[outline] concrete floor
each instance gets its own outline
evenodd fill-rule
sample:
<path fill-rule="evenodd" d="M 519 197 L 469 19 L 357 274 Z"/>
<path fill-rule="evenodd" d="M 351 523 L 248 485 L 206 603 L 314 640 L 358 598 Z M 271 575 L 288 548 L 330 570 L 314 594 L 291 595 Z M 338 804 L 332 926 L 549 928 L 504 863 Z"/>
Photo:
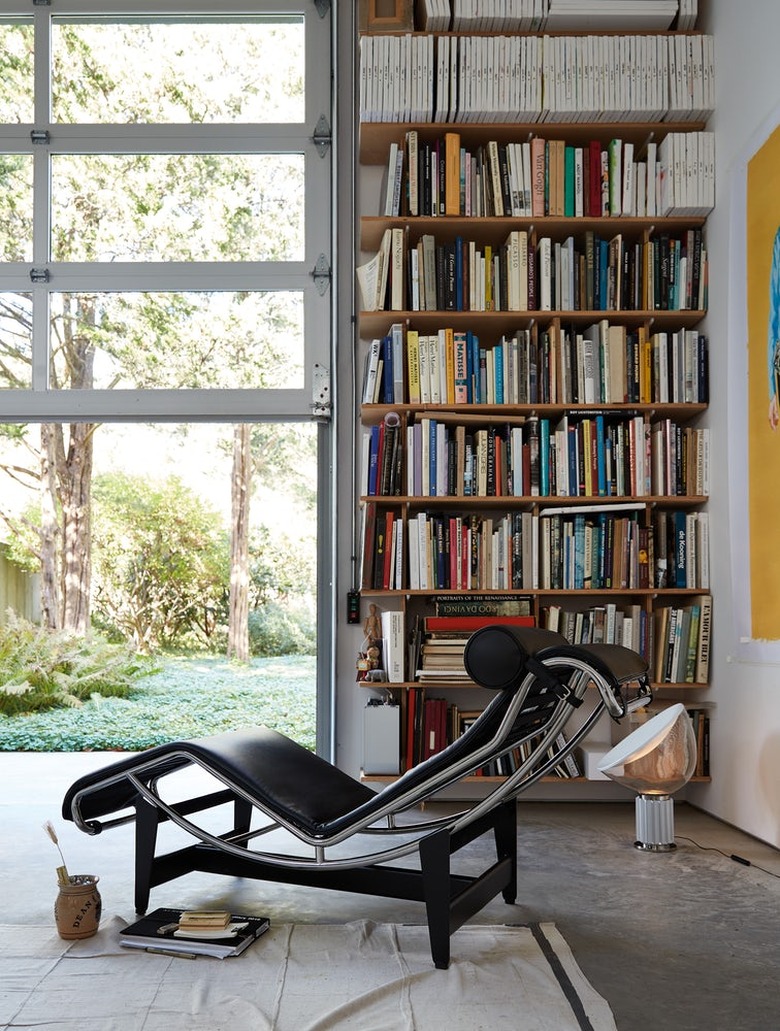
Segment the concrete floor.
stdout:
<path fill-rule="evenodd" d="M 665 854 L 645 854 L 633 849 L 633 803 L 524 803 L 519 804 L 519 904 L 508 908 L 500 898 L 491 902 L 474 920 L 485 923 L 555 922 L 587 977 L 612 1006 L 619 1031 L 773 1031 L 780 1028 L 780 853 L 682 803 L 676 810 L 677 851 Z M 97 754 L 36 755 L 0 753 L 0 873 L 3 885 L 0 923 L 52 924 L 57 852 L 41 827 L 46 819 L 54 821 L 70 872 L 99 874 L 105 914 L 132 919 L 132 829 L 120 828 L 91 839 L 60 818 L 63 790 L 78 776 L 117 757 Z M 425 920 L 421 905 L 194 873 L 152 891 L 152 906 L 213 907 L 268 914 L 274 922 L 340 922 L 358 918 L 417 923 Z M 473 843 L 462 855 L 461 869 L 477 868 L 490 854 L 489 840 Z M 733 853 L 750 862 L 746 866 L 730 858 Z M 457 952 L 457 933 L 451 947 Z"/>

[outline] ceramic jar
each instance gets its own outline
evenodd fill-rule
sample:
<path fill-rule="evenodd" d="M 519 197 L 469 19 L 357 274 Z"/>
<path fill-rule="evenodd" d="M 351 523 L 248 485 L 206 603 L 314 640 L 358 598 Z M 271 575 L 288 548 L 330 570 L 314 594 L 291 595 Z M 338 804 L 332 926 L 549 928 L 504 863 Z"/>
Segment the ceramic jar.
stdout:
<path fill-rule="evenodd" d="M 97 932 L 101 915 L 102 901 L 97 887 L 98 877 L 93 875 L 70 875 L 68 884 L 60 885 L 54 908 L 56 925 L 59 936 L 67 940 L 89 938 Z"/>

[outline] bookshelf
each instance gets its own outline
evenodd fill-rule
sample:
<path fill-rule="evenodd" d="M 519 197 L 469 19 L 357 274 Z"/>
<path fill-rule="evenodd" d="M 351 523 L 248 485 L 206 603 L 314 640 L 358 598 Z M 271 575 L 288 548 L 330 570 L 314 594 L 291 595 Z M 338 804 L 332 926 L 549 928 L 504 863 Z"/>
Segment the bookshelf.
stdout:
<path fill-rule="evenodd" d="M 404 653 L 382 658 L 396 671 L 388 687 L 400 699 L 402 722 L 412 693 L 446 695 L 456 715 L 475 707 L 471 685 L 459 676 L 418 674 L 430 617 L 483 610 L 495 617 L 518 611 L 575 639 L 612 639 L 644 653 L 650 661 L 657 698 L 682 698 L 705 727 L 696 695 L 707 683 L 712 604 L 709 589 L 709 436 L 706 423 L 709 383 L 707 338 L 700 329 L 707 307 L 706 217 L 714 198 L 712 139 L 706 128 L 712 97 L 711 39 L 692 32 L 512 33 L 467 34 L 444 31 L 361 36 L 360 162 L 369 181 L 360 212 L 358 400 L 361 445 L 355 492 L 360 509 L 361 596 L 399 619 Z M 501 85 L 478 74 L 515 55 L 528 66 L 524 85 Z M 606 70 L 611 56 L 619 58 L 611 81 Z M 512 106 L 515 87 L 523 92 L 524 104 Z"/>

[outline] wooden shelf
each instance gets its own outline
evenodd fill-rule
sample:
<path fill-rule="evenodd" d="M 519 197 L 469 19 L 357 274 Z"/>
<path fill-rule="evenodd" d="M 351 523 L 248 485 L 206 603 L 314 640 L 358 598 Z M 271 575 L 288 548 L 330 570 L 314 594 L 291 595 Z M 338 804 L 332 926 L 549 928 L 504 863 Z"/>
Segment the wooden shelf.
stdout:
<path fill-rule="evenodd" d="M 471 509 L 518 508 L 527 509 L 538 505 L 542 516 L 545 508 L 588 506 L 593 505 L 603 506 L 633 504 L 661 508 L 687 508 L 700 506 L 708 500 L 705 496 L 639 496 L 635 497 L 577 496 L 461 496 L 441 495 L 425 496 L 372 495 L 360 497 L 361 504 L 372 502 L 385 507 L 403 505 L 410 508 L 437 509 L 460 508 L 467 506 Z"/>
<path fill-rule="evenodd" d="M 362 250 L 374 252 L 378 250 L 385 230 L 397 227 L 408 228 L 415 242 L 424 234 L 434 234 L 438 243 L 450 243 L 460 236 L 481 246 L 503 238 L 513 229 L 535 230 L 536 236 L 549 236 L 556 239 L 591 231 L 608 238 L 620 232 L 631 240 L 645 233 L 678 232 L 703 226 L 706 220 L 703 216 L 647 217 L 622 216 L 618 217 L 509 217 L 423 216 L 405 217 L 363 216 L 360 221 Z"/>
<path fill-rule="evenodd" d="M 661 311 L 646 310 L 636 311 L 627 310 L 551 311 L 532 310 L 528 311 L 385 311 L 360 311 L 357 316 L 363 338 L 383 337 L 388 334 L 391 324 L 401 322 L 413 322 L 415 328 L 422 332 L 433 333 L 444 326 L 458 330 L 473 329 L 476 325 L 498 337 L 529 326 L 535 322 L 545 325 L 557 319 L 579 326 L 587 326 L 604 318 L 632 329 L 647 324 L 658 330 L 668 329 L 693 328 L 704 318 L 706 312 L 699 310 Z"/>
<path fill-rule="evenodd" d="M 388 682 L 358 681 L 358 686 L 371 689 L 398 690 L 407 690 L 415 688 L 430 688 L 451 690 L 456 689 L 482 690 L 481 686 L 471 681 L 454 680 L 448 681 L 441 680 L 436 682 L 426 681 Z M 707 684 L 684 682 L 680 683 L 658 683 L 650 684 L 653 692 L 660 690 L 685 690 L 707 688 Z"/>
<path fill-rule="evenodd" d="M 508 597 L 523 596 L 546 597 L 573 597 L 592 598 L 596 597 L 623 598 L 636 596 L 646 598 L 664 598 L 691 597 L 710 594 L 709 589 L 699 588 L 633 588 L 575 589 L 563 588 L 559 589 L 521 588 L 503 591 L 490 588 L 475 589 L 471 591 L 442 589 L 414 590 L 407 589 L 399 590 L 364 588 L 359 592 L 366 597 L 403 598 L 429 598 L 433 596 L 445 597 L 449 595 L 461 596 L 465 594 L 483 595 L 487 594 L 496 595 L 504 594 Z"/>
<path fill-rule="evenodd" d="M 391 142 L 402 144 L 408 131 L 415 130 L 421 142 L 432 142 L 443 137 L 446 131 L 460 132 L 471 146 L 486 145 L 490 140 L 500 143 L 521 142 L 533 136 L 549 139 L 566 138 L 567 142 L 576 143 L 598 140 L 605 144 L 615 137 L 640 146 L 650 141 L 659 140 L 673 132 L 695 132 L 705 129 L 705 123 L 700 121 L 680 122 L 571 122 L 479 123 L 475 122 L 429 123 L 365 122 L 360 125 L 359 158 L 362 165 L 386 165 Z"/>
<path fill-rule="evenodd" d="M 501 421 L 514 416 L 560 418 L 565 414 L 587 415 L 606 414 L 615 416 L 645 414 L 651 418 L 657 415 L 680 420 L 689 420 L 707 410 L 706 403 L 607 403 L 566 405 L 557 403 L 511 404 L 402 404 L 361 404 L 361 417 L 364 425 L 380 423 L 389 412 L 427 414 L 451 422 L 469 422 L 472 417 L 485 421 Z"/>

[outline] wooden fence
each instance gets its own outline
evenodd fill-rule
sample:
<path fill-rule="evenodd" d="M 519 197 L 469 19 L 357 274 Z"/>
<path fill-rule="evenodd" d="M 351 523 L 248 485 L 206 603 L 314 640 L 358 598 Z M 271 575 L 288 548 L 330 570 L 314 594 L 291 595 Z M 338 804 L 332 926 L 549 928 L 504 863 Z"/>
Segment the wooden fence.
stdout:
<path fill-rule="evenodd" d="M 6 613 L 10 609 L 27 620 L 37 622 L 40 618 L 40 603 L 39 578 L 37 574 L 30 574 L 8 559 L 5 546 L 0 543 L 0 624 L 6 623 Z"/>

